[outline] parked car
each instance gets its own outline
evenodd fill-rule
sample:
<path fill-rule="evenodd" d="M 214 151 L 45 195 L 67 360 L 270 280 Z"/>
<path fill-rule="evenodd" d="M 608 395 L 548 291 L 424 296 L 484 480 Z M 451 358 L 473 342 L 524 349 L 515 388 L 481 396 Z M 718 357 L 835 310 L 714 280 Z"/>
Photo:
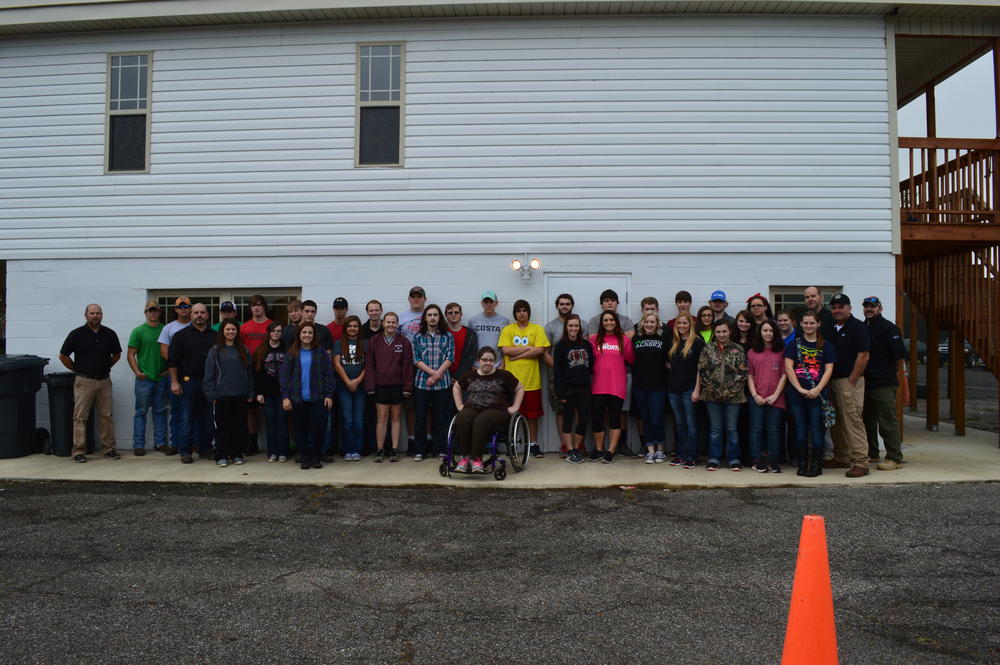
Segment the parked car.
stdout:
<path fill-rule="evenodd" d="M 917 358 L 919 363 L 925 363 L 926 361 L 927 345 L 919 340 L 917 342 Z M 904 338 L 903 342 L 905 351 L 908 358 L 910 351 L 910 339 Z"/>
<path fill-rule="evenodd" d="M 981 359 L 968 342 L 964 342 L 964 365 L 968 368 L 973 368 L 983 364 Z M 938 345 L 939 357 L 939 365 L 942 366 L 949 361 L 949 344 L 945 342 Z"/>

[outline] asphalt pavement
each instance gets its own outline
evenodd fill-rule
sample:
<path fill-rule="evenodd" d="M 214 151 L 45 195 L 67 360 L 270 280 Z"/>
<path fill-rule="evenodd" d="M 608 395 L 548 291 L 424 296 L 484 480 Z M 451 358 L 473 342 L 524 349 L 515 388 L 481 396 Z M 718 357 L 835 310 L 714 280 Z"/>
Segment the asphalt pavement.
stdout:
<path fill-rule="evenodd" d="M 801 517 L 813 512 L 826 517 L 841 665 L 1000 663 L 999 484 L 668 490 L 469 491 L 451 488 L 387 489 L 2 481 L 0 485 L 0 631 L 4 664 L 283 663 L 567 663 L 774 664 L 780 662 Z"/>

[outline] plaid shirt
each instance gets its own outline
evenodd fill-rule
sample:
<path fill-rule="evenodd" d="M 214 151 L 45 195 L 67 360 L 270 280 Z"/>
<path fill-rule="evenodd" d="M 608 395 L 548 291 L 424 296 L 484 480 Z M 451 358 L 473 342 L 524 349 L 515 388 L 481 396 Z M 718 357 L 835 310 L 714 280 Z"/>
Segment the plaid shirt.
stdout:
<path fill-rule="evenodd" d="M 454 354 L 454 338 L 449 332 L 439 333 L 418 334 L 414 336 L 413 345 L 414 364 L 422 362 L 433 369 L 439 368 L 442 363 L 453 358 Z M 417 367 L 415 377 L 415 389 L 435 391 L 444 390 L 451 388 L 451 378 L 449 373 L 445 372 L 440 381 L 431 386 L 427 384 L 430 375 Z"/>
<path fill-rule="evenodd" d="M 321 402 L 325 398 L 333 398 L 335 387 L 335 378 L 330 355 L 326 350 L 321 347 L 313 350 L 309 381 L 312 402 Z M 297 403 L 302 403 L 302 366 L 300 356 L 287 357 L 280 367 L 279 372 L 279 380 L 281 396 Z M 306 353 L 305 349 L 299 353 Z"/>

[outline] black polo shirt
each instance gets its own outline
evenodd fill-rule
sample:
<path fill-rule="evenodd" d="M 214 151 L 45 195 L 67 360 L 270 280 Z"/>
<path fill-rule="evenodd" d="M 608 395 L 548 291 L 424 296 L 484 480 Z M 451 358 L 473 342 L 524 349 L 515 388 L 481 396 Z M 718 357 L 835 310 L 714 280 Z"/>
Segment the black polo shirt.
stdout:
<path fill-rule="evenodd" d="M 833 327 L 831 327 L 829 339 L 836 349 L 837 360 L 834 366 L 833 379 L 850 377 L 859 353 L 870 351 L 871 345 L 867 326 L 857 318 L 851 316 L 845 322 L 842 328 L 838 331 Z"/>
<path fill-rule="evenodd" d="M 171 340 L 168 351 L 168 367 L 176 368 L 179 379 L 185 376 L 198 379 L 203 378 L 206 358 L 209 350 L 216 342 L 218 333 L 207 327 L 201 332 L 192 324 L 176 332 Z"/>
<path fill-rule="evenodd" d="M 102 325 L 94 332 L 87 324 L 70 331 L 61 348 L 60 353 L 68 357 L 72 356 L 74 362 L 76 374 L 99 380 L 109 377 L 112 357 L 117 354 L 121 354 L 122 350 L 119 339 L 115 331 Z"/>
<path fill-rule="evenodd" d="M 897 326 L 880 315 L 864 320 L 868 327 L 871 345 L 869 362 L 865 371 L 866 389 L 898 386 L 897 369 L 897 362 L 906 357 L 901 333 Z"/>

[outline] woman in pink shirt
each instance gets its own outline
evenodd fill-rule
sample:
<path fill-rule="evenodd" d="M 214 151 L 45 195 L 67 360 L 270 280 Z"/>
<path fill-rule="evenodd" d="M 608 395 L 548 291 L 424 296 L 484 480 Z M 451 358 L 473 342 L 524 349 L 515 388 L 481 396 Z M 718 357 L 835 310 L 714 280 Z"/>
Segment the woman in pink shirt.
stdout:
<path fill-rule="evenodd" d="M 747 355 L 748 372 L 750 452 L 754 470 L 760 473 L 773 472 L 779 474 L 782 470 L 777 462 L 784 423 L 785 400 L 784 391 L 787 380 L 784 369 L 784 343 L 775 321 L 767 319 L 760 326 Z M 762 456 L 762 441 L 765 430 L 767 434 L 767 451 L 766 461 Z"/>
<path fill-rule="evenodd" d="M 621 416 L 626 394 L 626 364 L 632 364 L 634 356 L 631 341 L 623 332 L 618 315 L 612 311 L 606 311 L 601 314 L 599 332 L 589 338 L 594 350 L 594 360 L 591 409 L 595 448 L 587 460 L 612 463 L 621 435 Z M 610 437 L 605 451 L 605 440 L 606 420 Z"/>

